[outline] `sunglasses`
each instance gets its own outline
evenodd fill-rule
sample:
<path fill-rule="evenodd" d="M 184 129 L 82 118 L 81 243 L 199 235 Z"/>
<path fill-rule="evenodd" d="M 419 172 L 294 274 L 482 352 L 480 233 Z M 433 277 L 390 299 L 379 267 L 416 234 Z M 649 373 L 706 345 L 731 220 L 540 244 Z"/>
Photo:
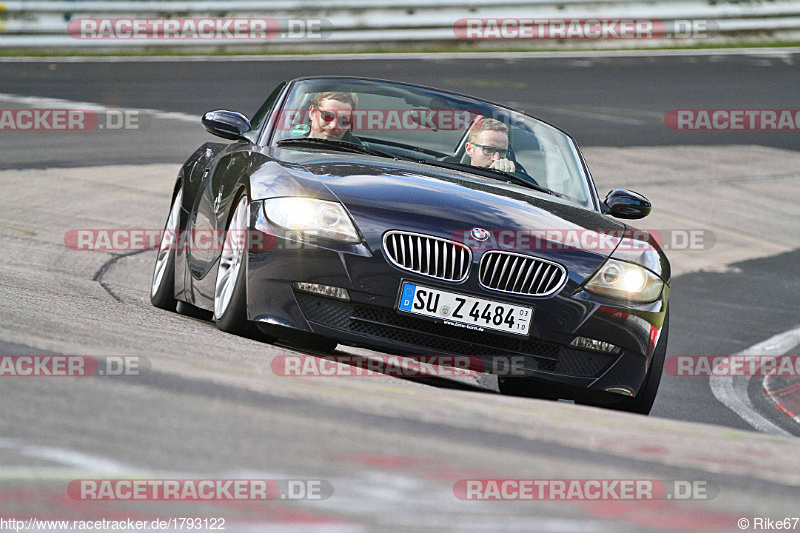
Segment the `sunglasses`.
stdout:
<path fill-rule="evenodd" d="M 352 117 L 346 115 L 340 116 L 333 112 L 324 110 L 317 108 L 320 115 L 321 120 L 327 123 L 333 122 L 334 120 L 338 118 L 338 124 L 345 128 L 349 127 L 351 124 Z"/>
<path fill-rule="evenodd" d="M 482 147 L 482 153 L 486 156 L 494 156 L 495 153 L 499 153 L 501 158 L 505 158 L 510 150 L 508 149 L 500 149 L 492 146 L 475 143 L 469 143 L 475 146 Z"/>

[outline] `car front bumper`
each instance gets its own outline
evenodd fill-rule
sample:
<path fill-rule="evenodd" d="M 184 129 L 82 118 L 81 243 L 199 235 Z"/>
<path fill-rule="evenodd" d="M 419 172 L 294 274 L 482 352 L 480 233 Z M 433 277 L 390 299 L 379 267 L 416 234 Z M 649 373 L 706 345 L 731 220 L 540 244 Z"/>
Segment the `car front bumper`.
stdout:
<path fill-rule="evenodd" d="M 272 226 L 265 220 L 262 210 L 252 210 L 252 228 L 267 234 L 268 249 L 249 250 L 247 261 L 247 296 L 248 318 L 266 328 L 277 326 L 310 332 L 332 338 L 343 344 L 366 347 L 393 354 L 406 355 L 474 355 L 481 361 L 480 370 L 498 375 L 526 377 L 579 390 L 638 392 L 643 383 L 661 330 L 668 298 L 668 285 L 657 301 L 644 305 L 631 306 L 595 296 L 569 283 L 557 294 L 542 298 L 500 294 L 484 289 L 475 281 L 479 258 L 474 258 L 471 275 L 462 283 L 446 282 L 400 270 L 385 258 L 378 243 L 351 245 L 302 242 Z M 454 327 L 441 321 L 398 313 L 396 306 L 403 279 L 438 289 L 535 308 L 529 337 Z M 293 289 L 292 282 L 308 282 L 347 289 L 349 302 Z M 578 336 L 608 342 L 620 348 L 617 354 L 575 348 L 569 344 Z"/>

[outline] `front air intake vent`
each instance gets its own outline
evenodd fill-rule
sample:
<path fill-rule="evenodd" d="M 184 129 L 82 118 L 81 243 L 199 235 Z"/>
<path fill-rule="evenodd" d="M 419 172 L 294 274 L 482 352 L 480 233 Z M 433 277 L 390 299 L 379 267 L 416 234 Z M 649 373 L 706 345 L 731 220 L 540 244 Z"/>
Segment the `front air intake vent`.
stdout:
<path fill-rule="evenodd" d="M 468 276 L 472 257 L 470 249 L 463 244 L 441 238 L 401 231 L 389 231 L 384 235 L 383 242 L 384 251 L 391 262 L 399 268 L 423 275 L 442 280 L 458 282 L 465 280 Z"/>
<path fill-rule="evenodd" d="M 567 273 L 564 267 L 554 262 L 530 256 L 508 252 L 490 251 L 483 255 L 480 266 L 479 279 L 482 286 L 491 289 L 509 293 L 533 296 L 547 296 L 554 293 L 562 287 L 567 278 Z"/>

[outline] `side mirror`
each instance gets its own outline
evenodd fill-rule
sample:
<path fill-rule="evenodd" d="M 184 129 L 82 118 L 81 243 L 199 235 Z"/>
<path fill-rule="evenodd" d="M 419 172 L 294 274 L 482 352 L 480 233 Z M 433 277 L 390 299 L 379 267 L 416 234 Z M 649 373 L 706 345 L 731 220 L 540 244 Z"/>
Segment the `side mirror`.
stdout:
<path fill-rule="evenodd" d="M 602 205 L 602 212 L 621 219 L 638 219 L 646 217 L 651 211 L 651 203 L 642 195 L 633 191 L 621 189 L 616 189 L 609 192 Z"/>
<path fill-rule="evenodd" d="M 237 112 L 222 110 L 207 112 L 202 118 L 201 122 L 206 131 L 216 136 L 231 140 L 238 140 L 251 130 L 251 125 L 247 117 Z"/>

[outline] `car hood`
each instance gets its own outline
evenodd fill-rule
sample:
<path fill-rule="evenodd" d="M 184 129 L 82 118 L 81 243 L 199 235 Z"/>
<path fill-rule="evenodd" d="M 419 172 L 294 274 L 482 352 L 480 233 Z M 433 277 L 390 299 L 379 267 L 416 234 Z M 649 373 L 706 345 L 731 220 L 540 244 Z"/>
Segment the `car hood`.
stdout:
<path fill-rule="evenodd" d="M 383 233 L 395 229 L 432 235 L 468 243 L 479 260 L 481 250 L 499 249 L 554 260 L 567 267 L 575 282 L 592 274 L 613 251 L 618 241 L 593 235 L 622 233 L 626 225 L 608 217 L 549 194 L 473 174 L 418 163 L 368 156 L 276 149 L 272 155 L 284 173 L 290 175 L 296 187 L 295 192 L 273 191 L 269 196 L 299 194 L 323 197 L 330 195 L 346 207 L 371 250 L 380 250 Z M 473 227 L 488 231 L 488 239 L 480 242 L 472 236 Z"/>

